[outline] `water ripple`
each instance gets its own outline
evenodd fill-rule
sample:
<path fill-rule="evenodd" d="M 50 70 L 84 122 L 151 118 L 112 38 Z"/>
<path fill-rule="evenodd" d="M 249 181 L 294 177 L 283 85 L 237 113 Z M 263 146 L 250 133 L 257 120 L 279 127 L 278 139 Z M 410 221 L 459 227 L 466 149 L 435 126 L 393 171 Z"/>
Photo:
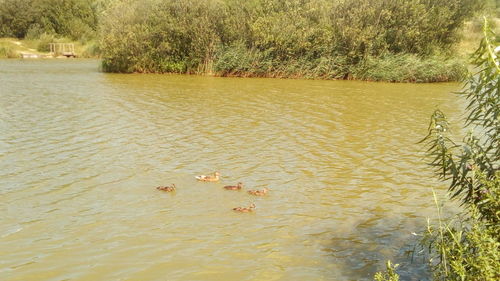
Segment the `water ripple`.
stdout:
<path fill-rule="evenodd" d="M 422 163 L 420 147 L 414 143 L 424 135 L 429 114 L 437 104 L 454 114 L 458 106 L 450 92 L 459 86 L 452 84 L 422 85 L 267 79 L 239 79 L 167 75 L 125 75 L 103 74 L 96 71 L 96 61 L 10 61 L 0 61 L 0 197 L 0 211 L 4 216 L 0 223 L 0 248 L 5 255 L 0 270 L 7 280 L 67 279 L 86 280 L 107 279 L 163 280 L 166 275 L 171 280 L 370 280 L 374 272 L 382 268 L 387 258 L 403 264 L 402 249 L 409 240 L 409 230 L 416 231 L 425 218 L 435 216 L 427 181 L 421 180 L 431 174 Z M 222 186 L 242 181 L 248 189 L 270 188 L 270 194 L 265 197 L 251 197 L 245 192 L 225 191 Z M 222 183 L 201 183 L 194 180 L 194 175 L 218 170 L 222 175 Z M 258 206 L 254 214 L 238 214 L 230 210 L 237 206 L 247 206 L 253 202 Z M 173 183 L 179 187 L 174 194 L 160 193 L 153 187 Z M 402 268 L 404 277 L 423 276 L 421 271 Z"/>

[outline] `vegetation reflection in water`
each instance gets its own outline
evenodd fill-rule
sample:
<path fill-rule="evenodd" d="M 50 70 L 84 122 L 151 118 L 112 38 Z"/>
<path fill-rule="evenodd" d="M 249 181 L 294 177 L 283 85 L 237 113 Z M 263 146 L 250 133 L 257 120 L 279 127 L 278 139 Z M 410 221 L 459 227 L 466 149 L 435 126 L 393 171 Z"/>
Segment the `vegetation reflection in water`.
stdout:
<path fill-rule="evenodd" d="M 422 227 L 426 217 L 435 216 L 427 181 L 421 175 L 430 173 L 422 162 L 421 148 L 415 141 L 425 134 L 429 114 L 438 106 L 455 119 L 460 105 L 450 92 L 458 89 L 458 84 L 411 85 L 339 81 L 219 78 L 197 76 L 104 74 L 96 71 L 98 62 L 91 60 L 57 61 L 10 61 L 0 61 L 0 115 L 0 208 L 2 215 L 0 222 L 1 275 L 7 280 L 71 279 L 78 280 L 149 280 L 154 279 L 189 280 L 368 280 L 389 259 L 401 264 L 402 277 L 422 276 L 424 265 L 406 272 L 404 264 L 409 262 L 401 248 L 411 242 L 411 232 Z M 258 198 L 243 192 L 224 191 L 223 186 L 244 182 L 244 190 L 270 188 L 269 194 Z M 219 170 L 222 178 L 218 183 L 199 183 L 193 176 Z M 258 206 L 254 213 L 240 214 L 230 209 L 251 204 Z M 173 183 L 177 186 L 175 193 L 160 193 L 155 187 Z"/>

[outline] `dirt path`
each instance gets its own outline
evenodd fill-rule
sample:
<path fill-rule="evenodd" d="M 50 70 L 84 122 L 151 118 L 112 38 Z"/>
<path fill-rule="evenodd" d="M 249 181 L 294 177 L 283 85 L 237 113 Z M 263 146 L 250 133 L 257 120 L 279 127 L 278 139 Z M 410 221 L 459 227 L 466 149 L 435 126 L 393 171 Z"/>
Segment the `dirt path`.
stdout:
<path fill-rule="evenodd" d="M 0 45 L 5 45 L 13 49 L 13 51 L 20 55 L 23 54 L 43 55 L 47 53 L 37 51 L 36 49 L 28 47 L 21 41 L 11 38 L 0 38 Z"/>

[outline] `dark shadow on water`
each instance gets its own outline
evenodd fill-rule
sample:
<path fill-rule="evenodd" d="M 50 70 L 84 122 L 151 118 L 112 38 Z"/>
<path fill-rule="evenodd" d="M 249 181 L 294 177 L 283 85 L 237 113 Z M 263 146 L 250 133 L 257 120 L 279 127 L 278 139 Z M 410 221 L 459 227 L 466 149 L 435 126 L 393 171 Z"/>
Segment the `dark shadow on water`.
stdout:
<path fill-rule="evenodd" d="M 412 232 L 422 233 L 426 228 L 426 220 L 419 218 L 411 218 L 401 215 L 396 217 L 371 218 L 360 221 L 351 229 L 344 231 L 338 231 L 338 228 L 329 232 L 332 236 L 322 250 L 328 253 L 336 268 L 340 268 L 341 272 L 334 273 L 338 276 L 342 276 L 340 280 L 372 280 L 376 272 L 385 270 L 386 261 L 390 259 L 393 264 L 399 264 L 397 271 L 400 276 L 400 280 L 431 280 L 429 269 L 419 243 L 421 236 L 415 236 Z"/>

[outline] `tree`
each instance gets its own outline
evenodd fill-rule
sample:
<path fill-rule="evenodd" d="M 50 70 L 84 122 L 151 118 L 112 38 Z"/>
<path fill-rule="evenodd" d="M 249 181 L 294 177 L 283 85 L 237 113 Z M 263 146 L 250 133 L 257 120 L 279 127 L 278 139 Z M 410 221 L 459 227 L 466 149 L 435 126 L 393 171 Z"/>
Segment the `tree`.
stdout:
<path fill-rule="evenodd" d="M 435 226 L 430 223 L 421 242 L 422 249 L 428 249 L 429 263 L 435 280 L 478 280 L 491 281 L 500 279 L 500 216 L 500 145 L 499 141 L 500 117 L 500 61 L 498 57 L 500 46 L 495 48 L 494 35 L 485 19 L 484 30 L 484 38 L 472 58 L 476 72 L 467 78 L 464 89 L 458 94 L 466 100 L 466 112 L 465 127 L 470 130 L 461 143 L 452 140 L 448 121 L 442 111 L 438 110 L 432 115 L 428 135 L 421 141 L 428 146 L 428 155 L 438 177 L 449 184 L 449 196 L 460 201 L 466 210 L 449 221 L 443 221 L 436 197 L 434 198 L 438 209 L 439 224 Z M 374 280 L 381 281 L 398 280 L 393 267 L 388 263 L 386 273 L 377 273 Z"/>

